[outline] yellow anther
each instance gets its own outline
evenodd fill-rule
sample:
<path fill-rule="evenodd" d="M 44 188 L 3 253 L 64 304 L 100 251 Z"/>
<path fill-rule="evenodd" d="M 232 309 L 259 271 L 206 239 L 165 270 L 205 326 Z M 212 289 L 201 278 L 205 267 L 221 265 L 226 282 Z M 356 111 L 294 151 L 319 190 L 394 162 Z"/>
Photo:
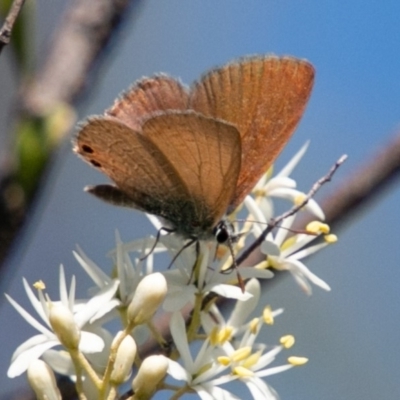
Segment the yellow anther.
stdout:
<path fill-rule="evenodd" d="M 265 323 L 269 325 L 273 325 L 274 321 L 274 319 L 271 308 L 270 306 L 266 306 L 263 311 L 263 319 Z"/>
<path fill-rule="evenodd" d="M 325 235 L 324 238 L 325 242 L 330 243 L 328 244 L 336 243 L 338 239 L 336 235 L 334 234 L 327 234 L 329 235 Z"/>
<path fill-rule="evenodd" d="M 249 368 L 256 364 L 259 360 L 261 355 L 261 352 L 258 351 L 258 352 L 252 354 L 247 358 L 244 361 L 241 365 L 242 367 Z"/>
<path fill-rule="evenodd" d="M 242 361 L 248 357 L 251 353 L 251 348 L 250 346 L 246 346 L 237 350 L 231 355 L 231 359 L 233 362 L 237 362 Z"/>
<path fill-rule="evenodd" d="M 231 359 L 229 357 L 225 356 L 221 356 L 217 357 L 217 360 L 221 365 L 226 366 L 230 365 L 231 361 Z"/>
<path fill-rule="evenodd" d="M 249 324 L 249 329 L 252 334 L 257 334 L 258 329 L 259 325 L 259 318 L 254 318 Z"/>
<path fill-rule="evenodd" d="M 209 335 L 210 343 L 214 346 L 218 344 L 218 340 L 219 332 L 218 327 L 215 326 L 212 330 L 210 334 Z"/>
<path fill-rule="evenodd" d="M 229 340 L 230 339 L 232 335 L 233 329 L 230 325 L 219 330 L 217 337 L 218 344 L 222 344 Z"/>
<path fill-rule="evenodd" d="M 319 221 L 313 221 L 306 225 L 306 231 L 313 234 L 321 234 L 319 233 L 325 234 L 329 234 L 330 230 L 330 228 L 328 224 L 323 223 Z"/>
<path fill-rule="evenodd" d="M 280 342 L 283 347 L 287 349 L 288 349 L 294 345 L 295 341 L 295 339 L 293 335 L 285 335 L 280 338 Z"/>
<path fill-rule="evenodd" d="M 300 366 L 306 364 L 308 362 L 308 358 L 304 357 L 300 357 L 292 356 L 288 358 L 288 361 L 291 365 L 296 366 Z"/>
<path fill-rule="evenodd" d="M 254 373 L 250 370 L 246 368 L 239 366 L 238 366 L 233 369 L 233 374 L 237 375 L 237 376 L 245 378 L 245 377 L 249 377 L 254 375 Z"/>
<path fill-rule="evenodd" d="M 41 280 L 38 281 L 33 284 L 33 287 L 38 290 L 45 290 L 46 288 L 45 283 Z"/>

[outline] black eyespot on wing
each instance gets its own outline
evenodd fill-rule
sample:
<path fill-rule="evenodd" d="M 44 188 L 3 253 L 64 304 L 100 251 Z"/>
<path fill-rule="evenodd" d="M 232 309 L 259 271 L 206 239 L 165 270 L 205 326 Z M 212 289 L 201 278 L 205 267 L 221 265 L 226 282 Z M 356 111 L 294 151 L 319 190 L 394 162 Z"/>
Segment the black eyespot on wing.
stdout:
<path fill-rule="evenodd" d="M 98 162 L 94 160 L 90 160 L 90 162 L 94 167 L 101 168 L 102 165 Z"/>
<path fill-rule="evenodd" d="M 86 153 L 93 154 L 91 153 L 95 153 L 94 152 L 93 148 L 85 144 L 83 145 L 82 145 L 81 149 Z"/>

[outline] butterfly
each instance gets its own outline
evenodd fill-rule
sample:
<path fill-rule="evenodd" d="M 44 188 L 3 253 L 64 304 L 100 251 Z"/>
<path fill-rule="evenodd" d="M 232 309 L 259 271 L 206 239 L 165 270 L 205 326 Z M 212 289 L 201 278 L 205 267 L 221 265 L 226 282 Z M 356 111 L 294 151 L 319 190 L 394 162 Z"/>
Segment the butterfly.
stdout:
<path fill-rule="evenodd" d="M 114 185 L 104 184 L 90 187 L 86 190 L 101 199 L 114 204 L 129 207 L 158 216 L 179 235 L 194 240 L 210 239 L 214 237 L 226 215 L 232 213 L 243 200 L 274 161 L 293 133 L 303 113 L 311 92 L 314 78 L 314 68 L 309 62 L 289 57 L 263 56 L 254 56 L 242 58 L 207 72 L 189 88 L 176 79 L 163 74 L 139 80 L 126 92 L 101 116 L 90 117 L 79 129 L 74 144 L 74 151 L 86 161 L 109 177 Z M 226 239 L 226 232 L 221 235 Z"/>

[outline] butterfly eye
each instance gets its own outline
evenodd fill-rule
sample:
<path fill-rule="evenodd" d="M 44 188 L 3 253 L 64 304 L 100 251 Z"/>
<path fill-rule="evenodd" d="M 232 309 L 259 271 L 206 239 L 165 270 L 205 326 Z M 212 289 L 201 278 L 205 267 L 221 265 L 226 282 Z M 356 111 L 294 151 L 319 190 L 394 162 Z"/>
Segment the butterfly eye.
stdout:
<path fill-rule="evenodd" d="M 215 228 L 214 227 L 213 233 L 218 243 L 221 244 L 225 243 L 227 241 L 230 234 L 229 230 L 226 224 L 222 221 L 220 221 Z"/>

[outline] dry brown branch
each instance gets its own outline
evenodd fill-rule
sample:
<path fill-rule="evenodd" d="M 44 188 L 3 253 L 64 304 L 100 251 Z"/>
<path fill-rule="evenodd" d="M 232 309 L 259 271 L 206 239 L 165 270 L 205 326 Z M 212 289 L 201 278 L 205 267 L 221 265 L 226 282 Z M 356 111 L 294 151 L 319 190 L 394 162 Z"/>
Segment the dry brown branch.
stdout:
<path fill-rule="evenodd" d="M 25 1 L 26 0 L 14 0 L 10 8 L 9 12 L 1 29 L 0 30 L 0 54 L 4 47 L 10 42 L 12 30 L 19 14 Z"/>

